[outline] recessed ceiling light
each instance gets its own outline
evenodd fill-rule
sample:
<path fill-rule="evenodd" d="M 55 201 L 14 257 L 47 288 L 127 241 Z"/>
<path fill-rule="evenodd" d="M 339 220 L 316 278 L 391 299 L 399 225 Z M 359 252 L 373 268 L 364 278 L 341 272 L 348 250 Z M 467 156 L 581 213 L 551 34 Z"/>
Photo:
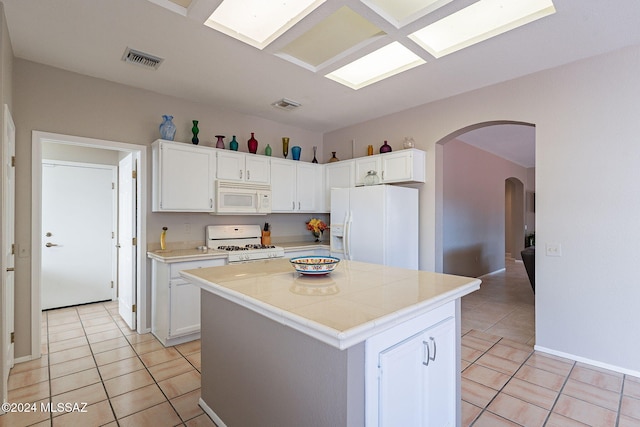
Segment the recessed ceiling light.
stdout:
<path fill-rule="evenodd" d="M 555 8 L 551 0 L 480 0 L 475 3 L 424 28 L 408 36 L 435 57 L 438 58 L 508 31 L 549 15 L 555 13 Z"/>
<path fill-rule="evenodd" d="M 344 66 L 325 76 L 326 77 L 356 90 L 368 85 L 402 72 L 427 62 L 398 42 L 394 42 Z"/>
<path fill-rule="evenodd" d="M 224 0 L 204 23 L 206 25 L 257 48 L 262 49 L 322 4 L 326 0 L 290 0 L 277 2 L 260 0 Z"/>

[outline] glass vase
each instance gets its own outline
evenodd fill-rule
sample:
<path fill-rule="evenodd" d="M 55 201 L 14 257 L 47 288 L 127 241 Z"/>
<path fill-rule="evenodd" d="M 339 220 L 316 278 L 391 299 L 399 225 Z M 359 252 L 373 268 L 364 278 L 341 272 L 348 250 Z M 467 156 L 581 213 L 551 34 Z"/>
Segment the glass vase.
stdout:
<path fill-rule="evenodd" d="M 191 128 L 193 134 L 192 141 L 193 144 L 196 145 L 199 143 L 198 135 L 199 131 L 198 126 L 198 120 L 192 120 L 193 125 L 192 130 Z"/>
<path fill-rule="evenodd" d="M 382 153 L 387 153 L 392 151 L 392 149 L 390 145 L 389 146 L 386 140 L 385 140 L 383 145 L 380 148 L 379 152 Z"/>
<path fill-rule="evenodd" d="M 217 140 L 216 144 L 216 148 L 223 149 L 225 148 L 224 141 L 225 136 L 221 135 L 216 135 Z"/>
<path fill-rule="evenodd" d="M 292 158 L 297 161 L 300 160 L 301 151 L 301 147 L 299 146 L 293 146 L 291 150 L 292 154 Z"/>
<path fill-rule="evenodd" d="M 265 149 L 265 155 L 267 156 L 271 156 L 272 154 L 272 149 L 268 143 Z"/>
<path fill-rule="evenodd" d="M 169 115 L 163 115 L 163 120 L 159 127 L 160 134 L 162 139 L 170 141 L 173 141 L 175 136 L 176 130 L 176 125 L 172 122 L 173 116 Z"/>
<path fill-rule="evenodd" d="M 230 140 L 229 149 L 234 151 L 238 151 L 238 147 L 239 145 L 236 139 L 236 137 L 234 134 L 231 141 Z"/>
<path fill-rule="evenodd" d="M 318 161 L 316 157 L 317 146 L 313 146 L 313 158 L 312 163 L 318 163 Z"/>
<path fill-rule="evenodd" d="M 255 138 L 254 136 L 254 132 L 251 132 L 251 137 L 248 141 L 248 148 L 250 153 L 255 154 L 256 154 L 258 146 L 258 142 Z"/>
<path fill-rule="evenodd" d="M 284 158 L 286 159 L 288 155 L 289 147 L 289 138 L 287 137 L 282 137 L 282 150 Z"/>
<path fill-rule="evenodd" d="M 332 152 L 332 156 L 329 160 L 329 162 L 336 162 L 340 160 L 336 157 L 336 152 Z"/>

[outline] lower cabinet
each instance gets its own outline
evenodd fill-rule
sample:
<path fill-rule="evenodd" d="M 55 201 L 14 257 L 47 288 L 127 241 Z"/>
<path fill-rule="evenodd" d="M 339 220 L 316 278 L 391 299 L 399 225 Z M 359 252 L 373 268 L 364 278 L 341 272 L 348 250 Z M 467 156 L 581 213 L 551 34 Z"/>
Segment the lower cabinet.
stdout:
<path fill-rule="evenodd" d="M 200 288 L 186 281 L 179 276 L 180 271 L 185 270 L 225 265 L 226 261 L 222 259 L 193 261 L 171 263 L 166 263 L 152 259 L 152 332 L 166 347 L 194 340 L 200 338 Z"/>
<path fill-rule="evenodd" d="M 456 426 L 458 413 L 459 383 L 457 341 L 457 331 L 455 317 L 455 305 L 441 307 L 414 321 L 410 327 L 404 326 L 398 329 L 392 329 L 370 339 L 367 345 L 366 361 L 369 378 L 377 380 L 371 381 L 367 387 L 367 425 L 415 427 L 422 426 Z"/>

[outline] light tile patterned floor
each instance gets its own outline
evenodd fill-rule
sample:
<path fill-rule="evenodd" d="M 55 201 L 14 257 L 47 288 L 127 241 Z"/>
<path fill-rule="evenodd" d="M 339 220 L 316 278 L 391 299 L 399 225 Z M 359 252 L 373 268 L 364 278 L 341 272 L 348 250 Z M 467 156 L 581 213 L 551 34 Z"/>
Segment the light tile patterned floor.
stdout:
<path fill-rule="evenodd" d="M 522 264 L 508 260 L 506 272 L 483 277 L 480 290 L 462 298 L 462 403 L 463 415 L 462 426 L 487 427 L 518 426 L 534 427 L 615 426 L 621 427 L 640 426 L 640 378 L 625 375 L 566 359 L 534 351 L 534 296 Z"/>
<path fill-rule="evenodd" d="M 166 348 L 151 334 L 140 335 L 129 330 L 117 314 L 117 303 L 111 302 L 47 311 L 42 316 L 43 355 L 40 359 L 15 365 L 9 376 L 9 402 L 35 402 L 37 411 L 29 413 L 10 413 L 0 416 L 0 427 L 41 426 L 167 426 L 216 426 L 198 406 L 200 395 L 200 342 L 196 341 Z M 41 412 L 41 404 L 76 403 L 87 402 L 86 412 Z"/>
<path fill-rule="evenodd" d="M 0 415 L 0 427 L 41 426 L 215 426 L 197 404 L 200 394 L 200 341 L 164 348 L 152 334 L 139 335 L 129 330 L 118 316 L 116 302 L 48 311 L 42 315 L 43 355 L 41 359 L 18 364 L 12 369 L 9 380 L 9 401 L 51 404 L 79 402 L 87 402 L 87 413 L 53 413 L 39 412 Z M 517 426 L 616 426 L 621 427 L 640 426 L 640 379 L 533 351 L 534 337 L 534 298 L 522 264 L 509 261 L 506 272 L 484 277 L 481 290 L 462 298 L 463 331 L 462 346 L 462 426 L 486 427 Z"/>

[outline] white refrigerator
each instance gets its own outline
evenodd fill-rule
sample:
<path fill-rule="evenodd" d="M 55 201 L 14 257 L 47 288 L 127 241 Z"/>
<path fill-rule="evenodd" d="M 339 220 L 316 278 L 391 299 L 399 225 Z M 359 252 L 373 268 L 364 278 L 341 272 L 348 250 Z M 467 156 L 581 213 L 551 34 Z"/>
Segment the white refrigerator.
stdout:
<path fill-rule="evenodd" d="M 332 255 L 339 258 L 388 265 L 418 270 L 418 190 L 414 188 L 386 185 L 377 185 L 351 188 L 331 188 L 330 246 Z"/>

